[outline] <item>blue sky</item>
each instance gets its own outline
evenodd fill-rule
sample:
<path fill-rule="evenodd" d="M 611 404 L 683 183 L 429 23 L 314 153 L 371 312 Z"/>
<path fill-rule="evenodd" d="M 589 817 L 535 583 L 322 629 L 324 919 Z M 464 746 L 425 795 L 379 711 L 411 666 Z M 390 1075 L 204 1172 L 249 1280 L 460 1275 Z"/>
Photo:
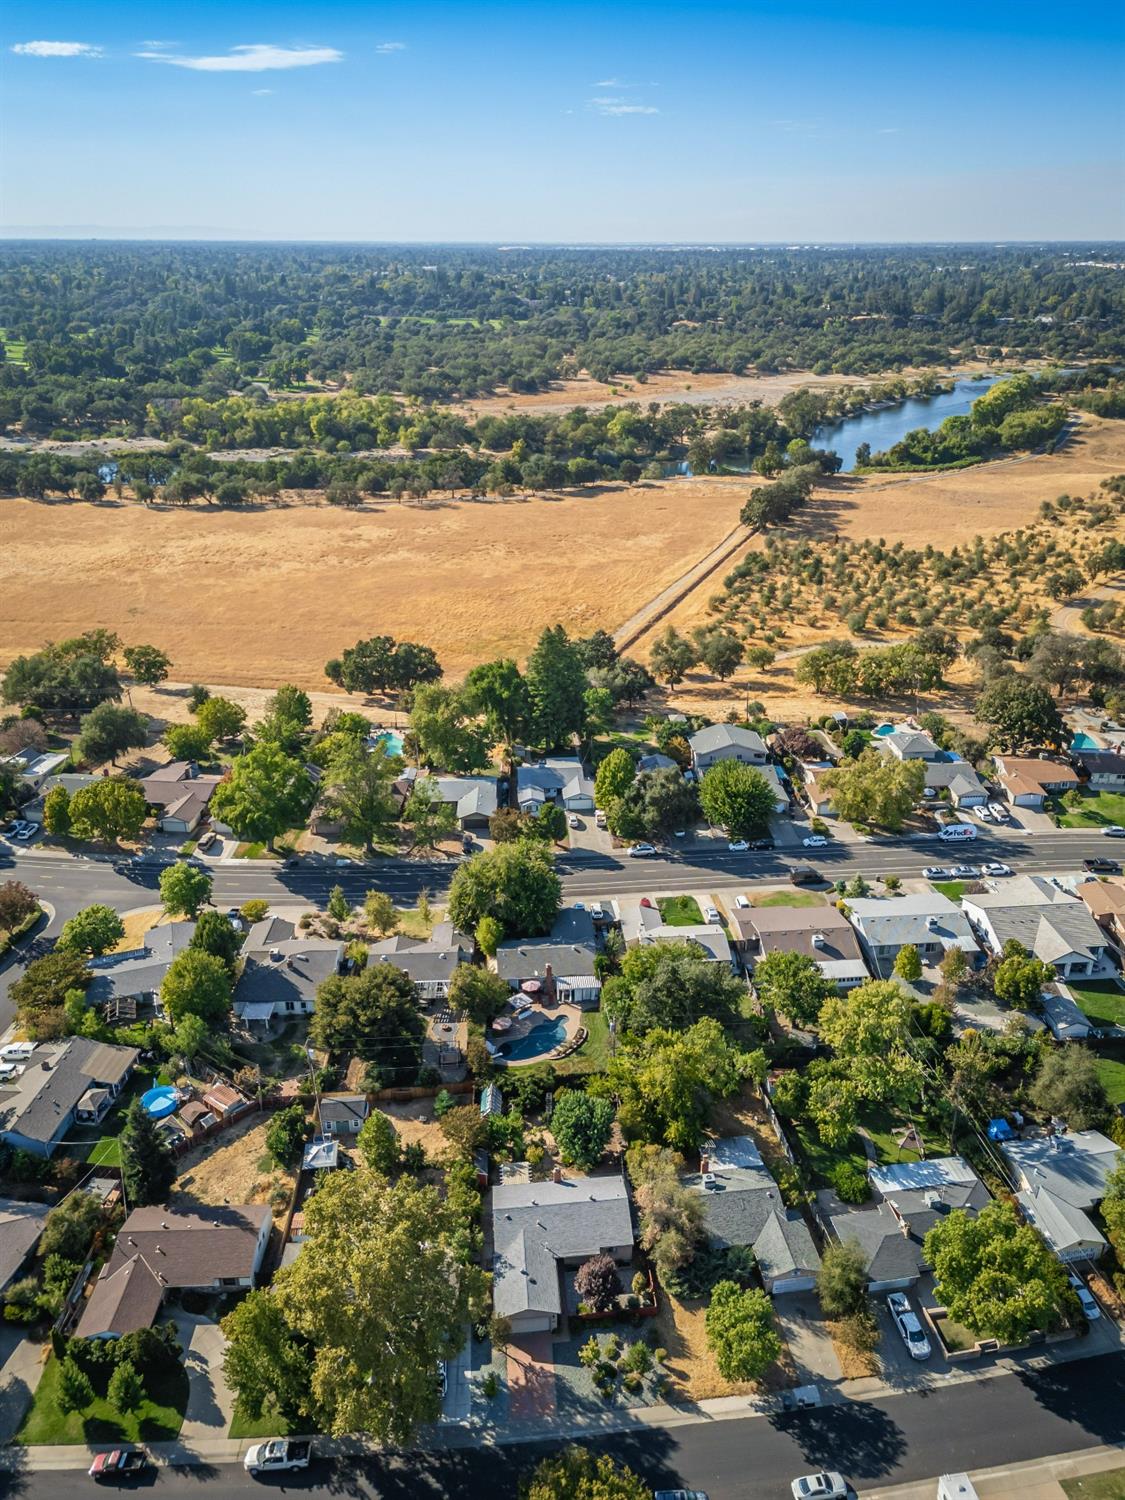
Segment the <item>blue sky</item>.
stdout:
<path fill-rule="evenodd" d="M 0 23 L 0 221 L 9 233 L 48 231 L 220 237 L 538 242 L 1080 239 L 1125 237 L 1125 7 L 1113 0 L 1066 6 L 1008 0 L 896 5 L 886 0 L 750 0 L 737 4 L 532 0 L 516 3 L 263 3 L 259 0 L 195 0 L 189 4 L 9 0 Z"/>

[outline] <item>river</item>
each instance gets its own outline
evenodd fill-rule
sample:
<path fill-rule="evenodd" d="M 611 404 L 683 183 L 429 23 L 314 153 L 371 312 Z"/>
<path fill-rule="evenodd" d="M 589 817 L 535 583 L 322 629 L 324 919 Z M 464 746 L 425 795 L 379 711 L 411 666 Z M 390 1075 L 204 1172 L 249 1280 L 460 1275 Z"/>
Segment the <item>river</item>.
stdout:
<path fill-rule="evenodd" d="M 948 417 L 968 414 L 972 404 L 1002 377 L 990 376 L 979 379 L 958 379 L 951 390 L 929 397 L 915 397 L 898 404 L 872 411 L 863 411 L 845 419 L 816 428 L 809 440 L 814 448 L 834 450 L 842 459 L 842 472 L 849 472 L 854 468 L 856 450 L 861 443 L 869 443 L 871 453 L 886 451 L 903 439 L 908 432 L 921 428 L 933 431 Z"/>

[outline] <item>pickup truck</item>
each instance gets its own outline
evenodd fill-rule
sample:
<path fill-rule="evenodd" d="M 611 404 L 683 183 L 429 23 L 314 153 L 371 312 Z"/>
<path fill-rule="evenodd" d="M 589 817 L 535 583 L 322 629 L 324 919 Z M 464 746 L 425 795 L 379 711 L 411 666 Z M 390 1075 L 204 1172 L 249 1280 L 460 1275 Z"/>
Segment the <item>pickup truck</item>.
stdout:
<path fill-rule="evenodd" d="M 251 1473 L 267 1473 L 308 1468 L 311 1456 L 311 1445 L 309 1441 L 286 1439 L 275 1439 L 251 1447 L 245 1455 L 244 1466 Z"/>
<path fill-rule="evenodd" d="M 89 1476 L 98 1482 L 130 1480 L 142 1476 L 151 1466 L 151 1461 L 146 1451 L 142 1448 L 134 1449 L 118 1449 L 96 1454 L 88 1471 Z"/>

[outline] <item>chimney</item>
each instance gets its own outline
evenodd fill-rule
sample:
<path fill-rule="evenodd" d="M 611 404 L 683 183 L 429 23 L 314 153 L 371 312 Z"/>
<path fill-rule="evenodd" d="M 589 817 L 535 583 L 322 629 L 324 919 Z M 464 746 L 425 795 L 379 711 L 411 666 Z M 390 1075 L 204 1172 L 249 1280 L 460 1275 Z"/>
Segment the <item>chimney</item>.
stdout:
<path fill-rule="evenodd" d="M 702 1176 L 708 1173 L 710 1169 L 710 1158 L 706 1155 L 701 1155 L 700 1162 L 700 1172 Z"/>

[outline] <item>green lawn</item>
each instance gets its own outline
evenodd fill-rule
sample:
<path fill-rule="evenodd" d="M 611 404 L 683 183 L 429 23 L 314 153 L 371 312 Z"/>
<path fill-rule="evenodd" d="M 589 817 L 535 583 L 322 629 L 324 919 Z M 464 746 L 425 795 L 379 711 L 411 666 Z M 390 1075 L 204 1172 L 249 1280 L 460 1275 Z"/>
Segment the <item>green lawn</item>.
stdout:
<path fill-rule="evenodd" d="M 697 926 L 703 923 L 702 912 L 696 899 L 688 894 L 658 898 L 657 904 L 662 920 L 666 925 L 677 926 Z"/>
<path fill-rule="evenodd" d="M 1125 1101 L 1125 1061 L 1108 1057 L 1099 1057 L 1097 1064 L 1097 1075 L 1105 1088 L 1111 1104 L 1115 1107 Z"/>
<path fill-rule="evenodd" d="M 1107 1472 L 1058 1481 L 1069 1500 L 1125 1500 L 1125 1466 Z"/>
<path fill-rule="evenodd" d="M 1094 981 L 1081 985 L 1068 981 L 1067 985 L 1080 1007 L 1090 1020 L 1098 1027 L 1125 1026 L 1125 994 L 1116 983 Z"/>
<path fill-rule="evenodd" d="M 798 908 L 825 906 L 825 897 L 813 892 L 798 890 L 779 890 L 760 895 L 752 893 L 751 898 L 754 907 L 785 907 Z"/>
<path fill-rule="evenodd" d="M 115 1136 L 111 1137 L 103 1136 L 94 1145 L 87 1158 L 87 1164 L 92 1166 L 105 1165 L 120 1167 L 121 1163 L 121 1155 L 119 1138 Z"/>
<path fill-rule="evenodd" d="M 969 882 L 955 880 L 947 881 L 932 882 L 934 889 L 945 896 L 954 903 L 959 903 Z"/>
<path fill-rule="evenodd" d="M 886 1165 L 918 1160 L 919 1152 L 900 1147 L 894 1133 L 906 1129 L 911 1122 L 885 1109 L 873 1108 L 863 1114 L 860 1121 L 875 1145 L 880 1163 Z M 931 1122 L 916 1117 L 913 1122 L 921 1134 L 928 1156 L 939 1156 L 948 1152 L 948 1138 L 935 1130 Z"/>
<path fill-rule="evenodd" d="M 179 1433 L 188 1396 L 188 1378 L 179 1365 L 164 1379 L 154 1383 L 149 1396 L 135 1413 L 118 1414 L 104 1398 L 98 1398 L 82 1412 L 62 1414 L 57 1403 L 59 1364 L 52 1355 L 47 1362 L 32 1404 L 14 1441 L 27 1445 L 165 1441 L 174 1439 Z"/>
<path fill-rule="evenodd" d="M 260 1419 L 255 1420 L 243 1415 L 240 1409 L 236 1406 L 232 1419 L 228 1436 L 233 1439 L 259 1439 L 288 1436 L 293 1430 L 285 1419 L 276 1414 L 265 1413 Z"/>
<path fill-rule="evenodd" d="M 589 1033 L 587 1040 L 578 1051 L 560 1062 L 551 1065 L 558 1077 L 596 1073 L 604 1071 L 610 1055 L 610 1037 L 608 1019 L 601 1010 L 584 1012 L 581 1023 Z"/>
<path fill-rule="evenodd" d="M 263 843 L 257 842 L 241 843 L 235 849 L 235 857 L 254 860 L 271 860 L 277 858 L 277 855 L 268 851 Z"/>
<path fill-rule="evenodd" d="M 1106 791 L 1093 792 L 1082 791 L 1080 805 L 1072 811 L 1062 800 L 1055 803 L 1061 826 L 1071 828 L 1095 828 L 1104 826 L 1125 824 L 1125 794 Z"/>
<path fill-rule="evenodd" d="M 790 1122 L 791 1128 L 798 1141 L 801 1155 L 813 1180 L 813 1187 L 820 1188 L 832 1186 L 832 1170 L 846 1161 L 865 1176 L 868 1166 L 867 1159 L 858 1136 L 853 1136 L 848 1146 L 844 1148 L 830 1148 L 822 1143 L 809 1122 Z"/>

